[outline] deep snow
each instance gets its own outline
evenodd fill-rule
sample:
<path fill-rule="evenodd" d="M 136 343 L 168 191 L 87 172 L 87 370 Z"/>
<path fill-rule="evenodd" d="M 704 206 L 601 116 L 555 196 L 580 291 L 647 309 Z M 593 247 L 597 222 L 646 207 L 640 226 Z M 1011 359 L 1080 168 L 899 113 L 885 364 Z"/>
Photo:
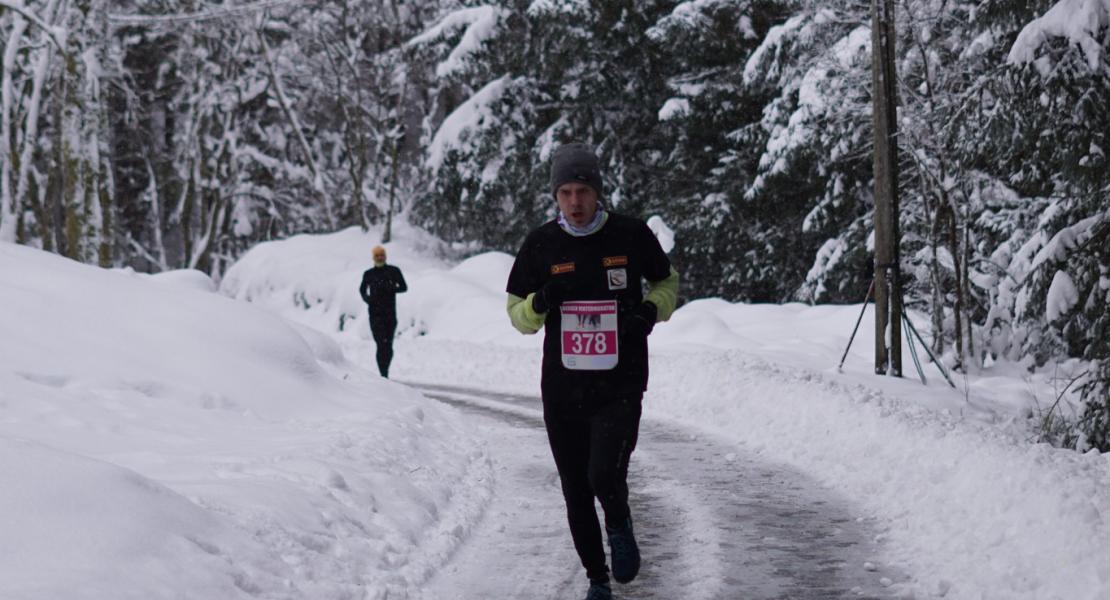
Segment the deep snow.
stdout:
<path fill-rule="evenodd" d="M 163 598 L 188 597 L 379 598 L 418 594 L 424 581 L 447 563 L 485 513 L 493 489 L 487 450 L 504 440 L 484 439 L 457 412 L 371 374 L 373 348 L 356 286 L 381 233 L 352 230 L 258 245 L 227 274 L 217 295 L 207 277 L 190 271 L 152 277 L 85 266 L 29 248 L 0 243 L 0 473 L 6 484 L 0 500 L 0 598 Z M 928 365 L 929 384 L 870 375 L 868 317 L 841 374 L 835 368 L 860 306 L 750 306 L 709 299 L 688 303 L 652 335 L 652 381 L 645 402 L 647 418 L 675 420 L 713 433 L 769 460 L 789 464 L 859 506 L 860 518 L 873 520 L 895 568 L 913 577 L 891 593 L 918 597 L 1094 600 L 1110 596 L 1110 458 L 1033 444 L 1032 414 L 1053 400 L 1052 372 L 1028 376 L 1012 365 L 998 364 L 950 389 Z M 454 264 L 436 257 L 437 242 L 403 225 L 386 249 L 411 286 L 397 301 L 401 323 L 394 377 L 536 394 L 541 336 L 521 336 L 507 323 L 503 286 L 512 257 L 491 252 Z"/>
<path fill-rule="evenodd" d="M 904 379 L 872 375 L 873 315 L 868 311 L 841 374 L 836 368 L 861 306 L 750 305 L 707 299 L 687 303 L 652 334 L 652 376 L 645 402 L 647 417 L 671 419 L 724 436 L 741 447 L 801 469 L 823 485 L 859 503 L 862 518 L 874 520 L 897 568 L 915 578 L 893 593 L 918 597 L 1094 600 L 1110 596 L 1110 455 L 1080 454 L 1034 442 L 1040 414 L 1051 405 L 1071 363 L 1030 375 L 1016 365 L 1000 363 L 975 376 L 955 376 L 959 390 L 950 388 L 932 365 L 925 364 L 928 385 L 920 384 L 905 347 Z M 403 231 L 389 246 L 391 261 L 405 271 L 411 290 L 397 300 L 401 325 L 392 375 L 401 380 L 464 385 L 515 393 L 538 393 L 541 335 L 523 336 L 511 328 L 505 315 L 503 286 L 513 257 L 498 253 L 481 254 L 451 267 L 408 250 L 409 239 L 425 240 L 415 231 Z M 272 288 L 266 302 L 284 315 L 330 333 L 355 363 L 373 365 L 373 347 L 357 292 L 358 271 L 315 273 L 320 285 L 294 283 L 287 290 L 267 282 L 300 282 L 299 271 L 312 268 L 279 242 L 256 249 L 269 266 L 259 264 L 252 250 L 229 274 L 221 289 L 231 296 L 263 296 L 258 290 Z M 348 230 L 334 234 L 301 239 L 290 244 L 317 245 L 321 252 L 364 264 L 378 234 Z M 287 300 L 301 293 L 322 301 L 305 311 Z M 347 307 L 341 332 L 339 306 Z M 925 320 L 918 318 L 918 330 L 927 331 Z"/>
<path fill-rule="evenodd" d="M 26 247 L 0 243 L 0 466 L 0 540 L 0 597 L 7 599 L 106 598 L 377 598 L 421 584 L 449 556 L 481 511 L 489 491 L 488 465 L 477 440 L 421 395 L 350 367 L 329 338 L 251 305 L 221 297 L 202 273 L 180 273 L 156 277 L 98 269 Z"/>

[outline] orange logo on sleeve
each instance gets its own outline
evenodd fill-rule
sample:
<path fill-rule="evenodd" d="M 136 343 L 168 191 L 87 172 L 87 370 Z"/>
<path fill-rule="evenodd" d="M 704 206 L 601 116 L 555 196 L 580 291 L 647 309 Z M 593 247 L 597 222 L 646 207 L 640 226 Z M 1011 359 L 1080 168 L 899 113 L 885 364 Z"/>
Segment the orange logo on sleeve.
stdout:
<path fill-rule="evenodd" d="M 556 275 L 575 271 L 575 262 L 569 262 L 553 265 L 551 267 L 551 274 Z"/>
<path fill-rule="evenodd" d="M 614 256 L 612 257 L 607 257 L 603 258 L 603 265 L 605 268 L 621 266 L 626 266 L 628 263 L 628 256 Z"/>

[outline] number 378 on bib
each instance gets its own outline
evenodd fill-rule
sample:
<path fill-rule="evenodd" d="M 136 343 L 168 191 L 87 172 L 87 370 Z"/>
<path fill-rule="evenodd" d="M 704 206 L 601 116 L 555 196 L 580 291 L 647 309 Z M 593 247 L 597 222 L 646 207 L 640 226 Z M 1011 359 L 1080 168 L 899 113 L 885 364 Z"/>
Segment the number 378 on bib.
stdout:
<path fill-rule="evenodd" d="M 619 353 L 617 337 L 617 300 L 605 300 L 603 301 L 566 301 L 560 306 L 562 336 L 561 345 L 563 367 L 574 370 L 606 370 L 614 368 L 619 360 Z"/>

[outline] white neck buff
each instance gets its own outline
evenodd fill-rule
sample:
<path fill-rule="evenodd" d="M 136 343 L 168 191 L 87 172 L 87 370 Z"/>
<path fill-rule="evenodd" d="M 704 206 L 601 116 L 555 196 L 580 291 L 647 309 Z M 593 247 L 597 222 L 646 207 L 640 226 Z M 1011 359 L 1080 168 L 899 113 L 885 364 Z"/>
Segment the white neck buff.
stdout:
<path fill-rule="evenodd" d="M 569 234 L 576 237 L 583 237 L 594 233 L 600 229 L 607 220 L 608 214 L 599 201 L 594 218 L 588 224 L 583 227 L 577 227 L 567 221 L 560 210 L 557 221 L 560 227 Z"/>

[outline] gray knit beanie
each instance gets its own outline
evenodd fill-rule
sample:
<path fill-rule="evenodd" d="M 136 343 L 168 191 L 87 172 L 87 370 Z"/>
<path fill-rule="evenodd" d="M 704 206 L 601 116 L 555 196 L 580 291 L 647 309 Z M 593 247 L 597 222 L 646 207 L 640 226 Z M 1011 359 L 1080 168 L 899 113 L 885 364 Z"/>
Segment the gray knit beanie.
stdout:
<path fill-rule="evenodd" d="M 579 182 L 593 187 L 600 199 L 602 195 L 603 187 L 598 157 L 587 144 L 573 142 L 562 145 L 555 150 L 551 159 L 551 165 L 550 180 L 552 193 L 555 194 L 561 185 L 571 182 Z"/>

